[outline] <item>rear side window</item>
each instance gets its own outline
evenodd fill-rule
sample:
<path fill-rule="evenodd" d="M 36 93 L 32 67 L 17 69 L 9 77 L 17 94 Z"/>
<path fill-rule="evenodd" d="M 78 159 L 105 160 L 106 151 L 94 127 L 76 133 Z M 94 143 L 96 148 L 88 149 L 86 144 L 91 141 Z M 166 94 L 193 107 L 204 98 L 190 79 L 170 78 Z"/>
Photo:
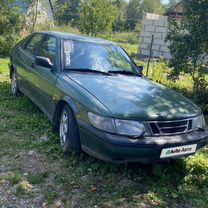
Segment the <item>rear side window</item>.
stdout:
<path fill-rule="evenodd" d="M 36 51 L 39 46 L 40 42 L 41 42 L 42 36 L 41 34 L 35 34 L 29 41 L 26 46 L 25 48 L 25 52 L 26 51 L 32 55 L 35 56 Z"/>
<path fill-rule="evenodd" d="M 44 39 L 44 40 L 40 48 L 39 53 L 38 55 L 44 57 L 49 58 L 52 64 L 56 63 L 55 62 L 56 48 L 56 38 L 51 36 L 46 36 Z"/>

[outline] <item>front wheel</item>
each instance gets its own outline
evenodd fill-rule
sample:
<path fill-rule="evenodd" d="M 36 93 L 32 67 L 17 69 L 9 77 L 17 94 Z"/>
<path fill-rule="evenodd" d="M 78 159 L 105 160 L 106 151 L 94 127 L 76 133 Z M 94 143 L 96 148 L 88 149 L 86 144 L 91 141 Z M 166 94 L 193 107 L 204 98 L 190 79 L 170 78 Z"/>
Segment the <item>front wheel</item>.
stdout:
<path fill-rule="evenodd" d="M 13 72 L 11 78 L 11 91 L 14 96 L 18 96 L 20 92 L 18 87 L 17 80 L 15 72 Z"/>
<path fill-rule="evenodd" d="M 62 112 L 60 118 L 59 131 L 59 135 L 62 151 L 65 153 L 71 152 L 73 151 L 80 152 L 81 148 L 78 128 L 76 120 L 73 112 L 68 105 L 65 105 L 62 110 Z"/>

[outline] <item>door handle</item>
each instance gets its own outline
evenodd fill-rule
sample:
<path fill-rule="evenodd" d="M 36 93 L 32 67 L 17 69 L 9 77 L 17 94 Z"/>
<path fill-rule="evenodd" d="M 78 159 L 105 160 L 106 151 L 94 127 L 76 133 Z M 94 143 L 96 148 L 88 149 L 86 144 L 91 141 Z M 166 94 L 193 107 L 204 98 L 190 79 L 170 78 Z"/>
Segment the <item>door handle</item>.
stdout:
<path fill-rule="evenodd" d="M 35 67 L 35 63 L 32 63 L 31 66 L 33 69 Z"/>

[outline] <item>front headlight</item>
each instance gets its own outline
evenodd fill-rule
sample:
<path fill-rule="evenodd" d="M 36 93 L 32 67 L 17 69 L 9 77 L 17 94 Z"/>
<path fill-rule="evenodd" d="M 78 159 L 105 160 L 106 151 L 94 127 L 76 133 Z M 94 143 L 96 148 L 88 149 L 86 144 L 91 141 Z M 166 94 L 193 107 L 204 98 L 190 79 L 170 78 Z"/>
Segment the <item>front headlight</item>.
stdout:
<path fill-rule="evenodd" d="M 193 130 L 196 130 L 201 129 L 205 127 L 205 120 L 203 114 L 200 115 L 200 116 L 193 118 L 193 122 L 192 125 Z"/>
<path fill-rule="evenodd" d="M 90 112 L 88 114 L 88 118 L 91 124 L 95 127 L 99 129 L 107 132 L 114 133 L 116 132 L 116 129 L 114 119 L 107 117 L 100 116 Z"/>
<path fill-rule="evenodd" d="M 145 128 L 143 123 L 135 121 L 125 120 L 123 120 L 115 119 L 116 129 L 117 127 L 117 133 L 123 135 L 135 136 L 139 136 L 144 133 Z"/>
<path fill-rule="evenodd" d="M 144 133 L 145 129 L 144 124 L 140 122 L 127 120 L 114 119 L 112 118 L 100 116 L 90 112 L 89 111 L 88 116 L 89 120 L 91 124 L 95 127 L 99 129 L 107 132 L 112 133 L 129 136 L 140 136 Z"/>

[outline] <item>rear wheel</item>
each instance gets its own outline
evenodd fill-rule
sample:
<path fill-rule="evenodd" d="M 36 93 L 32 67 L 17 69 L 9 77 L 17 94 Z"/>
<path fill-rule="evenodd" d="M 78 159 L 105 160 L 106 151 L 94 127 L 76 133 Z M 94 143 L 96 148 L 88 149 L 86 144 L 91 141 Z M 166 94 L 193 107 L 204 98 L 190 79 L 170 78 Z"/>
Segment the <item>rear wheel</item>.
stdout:
<path fill-rule="evenodd" d="M 81 148 L 78 128 L 76 120 L 74 114 L 68 105 L 65 105 L 62 110 L 60 118 L 59 131 L 59 135 L 61 146 L 63 152 L 66 153 L 74 151 L 76 152 L 80 152 Z"/>
<path fill-rule="evenodd" d="M 14 96 L 18 96 L 20 92 L 18 86 L 17 81 L 16 74 L 14 71 L 11 76 L 11 91 Z"/>

